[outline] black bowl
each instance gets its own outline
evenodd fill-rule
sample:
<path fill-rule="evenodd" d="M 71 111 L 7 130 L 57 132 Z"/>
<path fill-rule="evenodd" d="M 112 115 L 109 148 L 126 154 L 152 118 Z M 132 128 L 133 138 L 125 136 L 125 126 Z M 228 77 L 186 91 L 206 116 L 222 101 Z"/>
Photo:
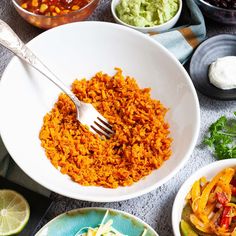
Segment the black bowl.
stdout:
<path fill-rule="evenodd" d="M 236 35 L 225 34 L 221 34 L 210 38 L 206 40 L 197 48 L 192 57 L 189 70 L 191 78 L 197 90 L 203 94 L 212 98 L 224 100 L 236 100 L 236 89 L 224 90 L 218 88 L 211 84 L 209 80 L 208 75 L 209 66 L 217 59 L 221 57 L 230 56 L 236 56 Z"/>
<path fill-rule="evenodd" d="M 195 1 L 199 6 L 204 15 L 209 18 L 222 24 L 236 24 L 236 10 L 232 9 L 226 9 L 214 6 L 203 0 L 195 0 Z"/>

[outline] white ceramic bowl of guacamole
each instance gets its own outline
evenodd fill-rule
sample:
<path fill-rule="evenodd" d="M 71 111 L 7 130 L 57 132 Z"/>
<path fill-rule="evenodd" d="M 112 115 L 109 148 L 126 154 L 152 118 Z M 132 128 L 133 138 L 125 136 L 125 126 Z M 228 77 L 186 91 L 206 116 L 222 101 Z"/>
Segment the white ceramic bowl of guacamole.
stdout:
<path fill-rule="evenodd" d="M 177 22 L 180 16 L 182 9 L 182 0 L 112 0 L 111 7 L 112 14 L 116 22 L 123 25 L 127 26 L 140 31 L 144 33 L 158 32 L 162 32 L 166 31 L 174 26 Z"/>

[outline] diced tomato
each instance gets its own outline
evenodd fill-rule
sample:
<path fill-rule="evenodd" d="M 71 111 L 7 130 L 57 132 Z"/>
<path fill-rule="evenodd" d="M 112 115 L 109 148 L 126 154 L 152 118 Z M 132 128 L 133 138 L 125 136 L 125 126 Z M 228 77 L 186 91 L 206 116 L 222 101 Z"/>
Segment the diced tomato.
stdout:
<path fill-rule="evenodd" d="M 64 5 L 69 4 L 74 0 L 60 0 L 62 4 L 63 3 Z"/>
<path fill-rule="evenodd" d="M 48 4 L 51 5 L 55 5 L 57 2 L 57 0 L 49 0 Z"/>
<path fill-rule="evenodd" d="M 230 206 L 225 206 L 223 210 L 220 222 L 220 226 L 226 228 L 224 229 L 228 229 L 232 218 L 227 216 L 230 214 L 231 208 Z"/>
<path fill-rule="evenodd" d="M 216 194 L 218 202 L 223 205 L 227 204 L 229 201 L 229 200 L 224 192 L 217 192 Z"/>

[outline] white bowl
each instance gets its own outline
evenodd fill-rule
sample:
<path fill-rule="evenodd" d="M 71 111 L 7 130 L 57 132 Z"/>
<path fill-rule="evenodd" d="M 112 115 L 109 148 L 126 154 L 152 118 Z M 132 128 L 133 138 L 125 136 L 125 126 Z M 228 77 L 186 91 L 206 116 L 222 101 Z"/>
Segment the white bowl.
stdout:
<path fill-rule="evenodd" d="M 186 197 L 195 181 L 199 179 L 204 176 L 209 180 L 210 180 L 218 173 L 225 168 L 230 167 L 236 167 L 236 159 L 229 159 L 225 160 L 217 161 L 206 166 L 198 170 L 187 179 L 181 187 L 178 192 L 175 199 L 172 210 L 172 225 L 173 231 L 175 236 L 181 236 L 180 229 L 179 225 L 180 225 L 182 211 L 186 203 L 185 197 Z"/>
<path fill-rule="evenodd" d="M 123 69 L 125 75 L 129 75 L 135 77 L 140 87 L 152 87 L 152 98 L 159 99 L 169 110 L 166 119 L 170 125 L 170 135 L 174 140 L 172 146 L 173 153 L 169 160 L 165 162 L 163 166 L 139 182 L 129 187 L 120 187 L 116 189 L 108 189 L 100 187 L 85 187 L 74 182 L 66 175 L 61 174 L 48 160 L 38 138 L 44 115 L 49 112 L 58 97 L 60 90 L 36 71 L 16 58 L 11 61 L 3 74 L 0 86 L 0 105 L 1 109 L 0 124 L 0 129 L 3 141 L 12 157 L 25 173 L 37 182 L 49 189 L 62 195 L 77 199 L 100 202 L 119 201 L 139 196 L 152 190 L 161 185 L 174 176 L 187 160 L 192 152 L 198 136 L 200 116 L 198 98 L 190 78 L 180 63 L 164 48 L 148 36 L 126 27 L 116 24 L 97 22 L 79 22 L 65 25 L 46 31 L 27 44 L 69 87 L 76 78 L 89 78 L 97 72 L 101 70 L 111 75 L 115 73 L 114 67 L 119 67 Z"/>
<path fill-rule="evenodd" d="M 182 9 L 182 4 L 183 6 L 182 0 L 179 0 L 179 8 L 177 12 L 174 17 L 173 17 L 168 21 L 162 24 L 150 27 L 139 27 L 130 25 L 126 23 L 119 19 L 116 13 L 116 7 L 120 0 L 112 0 L 111 5 L 111 11 L 114 18 L 116 22 L 120 24 L 134 29 L 144 33 L 160 33 L 168 30 L 172 28 L 177 22 L 180 16 Z"/>

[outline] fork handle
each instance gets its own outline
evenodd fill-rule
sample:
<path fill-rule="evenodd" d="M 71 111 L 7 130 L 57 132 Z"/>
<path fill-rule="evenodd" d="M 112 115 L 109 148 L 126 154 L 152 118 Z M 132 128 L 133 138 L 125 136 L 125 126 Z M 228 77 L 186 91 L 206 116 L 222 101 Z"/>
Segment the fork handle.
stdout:
<path fill-rule="evenodd" d="M 79 107 L 81 103 L 78 99 L 66 85 L 48 68 L 39 60 L 36 56 L 21 40 L 16 34 L 10 27 L 10 26 L 0 19 L 0 44 L 1 44 L 5 47 L 10 50 L 17 56 L 22 59 L 33 67 L 41 73 L 57 86 L 65 93 L 70 97 L 77 107 Z"/>

